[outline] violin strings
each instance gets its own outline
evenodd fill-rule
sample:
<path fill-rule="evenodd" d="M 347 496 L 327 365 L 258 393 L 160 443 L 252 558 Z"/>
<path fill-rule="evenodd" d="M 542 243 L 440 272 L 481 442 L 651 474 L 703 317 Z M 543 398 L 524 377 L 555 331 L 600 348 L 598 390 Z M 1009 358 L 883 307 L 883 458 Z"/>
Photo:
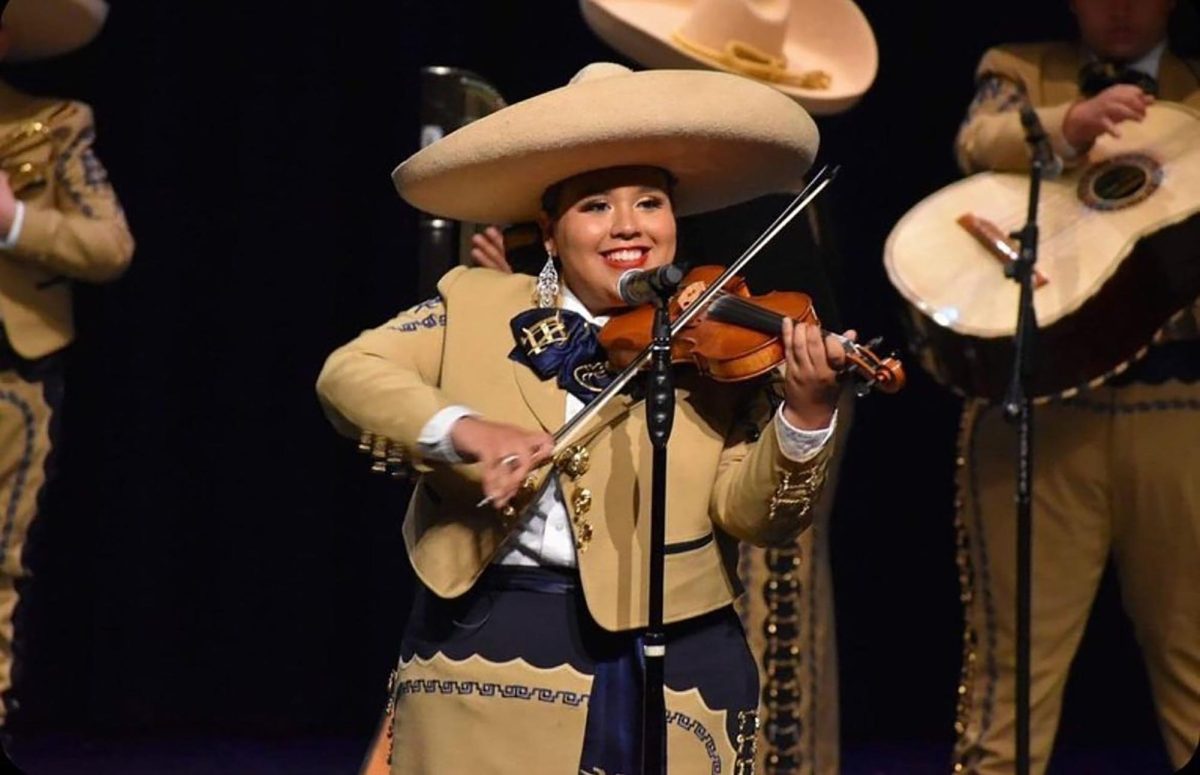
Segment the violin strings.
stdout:
<path fill-rule="evenodd" d="M 726 290 L 722 289 L 716 293 L 708 311 L 728 321 L 771 335 L 779 332 L 781 322 L 786 316 L 756 305 L 752 302 Z M 862 353 L 863 348 L 843 335 L 820 327 L 821 332 L 834 338 L 856 354 Z M 717 302 L 724 302 L 719 307 Z"/>
<path fill-rule="evenodd" d="M 726 291 L 718 291 L 709 309 L 709 314 L 752 329 L 768 334 L 778 333 L 782 318 L 779 314 L 756 305 Z"/>

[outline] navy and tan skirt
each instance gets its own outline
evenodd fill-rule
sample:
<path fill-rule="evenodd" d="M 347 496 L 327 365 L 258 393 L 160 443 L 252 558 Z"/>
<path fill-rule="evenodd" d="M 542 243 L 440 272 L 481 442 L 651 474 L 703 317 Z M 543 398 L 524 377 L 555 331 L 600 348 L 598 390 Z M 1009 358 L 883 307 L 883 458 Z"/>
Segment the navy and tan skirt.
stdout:
<path fill-rule="evenodd" d="M 391 775 L 424 775 L 508 773 L 632 775 L 636 770 L 640 708 L 640 671 L 636 634 L 607 632 L 591 621 L 576 573 L 549 569 L 492 566 L 471 592 L 457 599 L 443 600 L 422 587 L 418 592 L 406 631 L 392 693 Z M 738 617 L 730 607 L 669 626 L 665 667 L 669 769 L 670 773 L 750 775 L 758 704 L 758 675 Z"/>

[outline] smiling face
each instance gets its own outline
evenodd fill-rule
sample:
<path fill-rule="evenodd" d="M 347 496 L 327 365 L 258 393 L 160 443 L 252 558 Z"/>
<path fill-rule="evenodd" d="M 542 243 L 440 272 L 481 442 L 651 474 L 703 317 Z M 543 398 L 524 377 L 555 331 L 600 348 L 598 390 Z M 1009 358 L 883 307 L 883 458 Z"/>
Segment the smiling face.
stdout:
<path fill-rule="evenodd" d="M 1084 44 L 1102 58 L 1129 61 L 1135 61 L 1143 56 L 1166 38 L 1169 17 L 1176 4 L 1175 0 L 1071 0 L 1070 5 L 1076 17 Z"/>
<path fill-rule="evenodd" d="M 619 167 L 584 173 L 559 184 L 553 198 L 552 213 L 542 213 L 541 224 L 547 251 L 561 259 L 563 277 L 567 286 L 593 314 L 603 314 L 624 306 L 617 293 L 617 282 L 622 273 L 631 269 L 653 268 L 670 263 L 674 258 L 676 246 L 676 223 L 669 191 L 669 177 L 663 170 L 649 167 Z"/>

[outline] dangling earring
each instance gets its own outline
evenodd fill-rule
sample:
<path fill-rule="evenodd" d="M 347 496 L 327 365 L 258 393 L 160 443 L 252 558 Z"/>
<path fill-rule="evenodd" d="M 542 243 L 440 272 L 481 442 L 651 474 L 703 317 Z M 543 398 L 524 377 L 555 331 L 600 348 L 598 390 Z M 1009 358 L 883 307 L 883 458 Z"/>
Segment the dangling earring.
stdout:
<path fill-rule="evenodd" d="M 559 291 L 559 277 L 554 262 L 554 256 L 548 249 L 546 262 L 538 275 L 537 284 L 537 304 L 539 308 L 549 308 L 557 306 Z"/>

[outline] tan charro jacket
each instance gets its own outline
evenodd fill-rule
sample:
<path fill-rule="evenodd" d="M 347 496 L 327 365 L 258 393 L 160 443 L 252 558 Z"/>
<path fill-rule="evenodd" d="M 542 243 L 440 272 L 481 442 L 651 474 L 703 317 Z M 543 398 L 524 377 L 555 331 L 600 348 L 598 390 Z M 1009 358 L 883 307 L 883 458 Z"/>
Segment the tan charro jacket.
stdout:
<path fill-rule="evenodd" d="M 92 152 L 94 133 L 91 109 L 83 103 L 27 96 L 0 81 L 0 164 L 15 185 L 29 184 L 17 193 L 27 208 L 18 241 L 11 249 L 0 248 L 0 321 L 15 352 L 29 359 L 47 355 L 68 345 L 73 340 L 71 281 L 104 282 L 117 278 L 128 265 L 135 245 L 104 169 Z M 27 134 L 34 123 L 43 122 L 50 131 L 39 141 Z"/>
<path fill-rule="evenodd" d="M 1077 43 L 1060 42 L 1011 45 L 994 48 L 985 53 L 977 69 L 979 91 L 957 136 L 956 153 L 960 168 L 967 174 L 986 170 L 1019 172 L 1028 170 L 1031 156 L 1017 110 L 1022 91 L 1027 94 L 1054 146 L 1060 150 L 1069 147 L 1062 133 L 1063 121 L 1069 108 L 1082 98 L 1078 84 L 1079 71 L 1089 59 L 1086 51 Z M 1159 99 L 1181 103 L 1200 110 L 1200 63 L 1184 60 L 1167 50 L 1161 59 L 1158 77 Z M 1200 337 L 1200 303 L 1199 299 L 1189 310 L 1180 313 L 1160 332 L 1164 339 L 1194 339 Z"/>
<path fill-rule="evenodd" d="M 416 441 L 423 426 L 440 409 L 461 403 L 489 418 L 533 429 L 557 430 L 564 422 L 566 394 L 551 381 L 542 382 L 530 369 L 506 357 L 514 345 L 508 321 L 532 305 L 534 278 L 459 267 L 439 282 L 440 298 L 415 307 L 337 350 L 329 357 L 318 380 L 318 392 L 333 422 L 354 438 L 364 429 L 396 441 L 423 472 L 411 502 L 403 529 L 410 559 L 420 579 L 439 596 L 453 597 L 468 591 L 497 553 L 512 528 L 492 507 L 476 508 L 481 495 L 477 466 L 421 462 Z M 669 457 L 665 619 L 683 620 L 729 604 L 738 592 L 730 554 L 738 538 L 760 544 L 788 542 L 809 525 L 810 508 L 823 482 L 829 445 L 808 463 L 797 464 L 782 457 L 763 392 L 681 377 Z M 585 595 L 594 620 L 611 631 L 646 625 L 645 565 L 649 530 L 651 452 L 641 403 L 622 396 L 599 415 L 580 437 L 590 455 L 589 470 L 574 477 L 562 471 L 557 475 L 579 545 L 578 563 Z"/>

